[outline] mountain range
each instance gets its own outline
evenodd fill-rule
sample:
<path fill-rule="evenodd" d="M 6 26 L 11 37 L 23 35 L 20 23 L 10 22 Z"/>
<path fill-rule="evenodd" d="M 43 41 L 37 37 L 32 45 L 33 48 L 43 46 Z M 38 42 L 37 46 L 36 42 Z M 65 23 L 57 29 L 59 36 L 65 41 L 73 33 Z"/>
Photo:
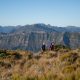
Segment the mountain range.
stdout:
<path fill-rule="evenodd" d="M 55 44 L 56 45 L 64 45 L 73 49 L 78 48 L 80 47 L 80 27 L 72 26 L 62 27 L 52 26 L 48 24 L 48 25 L 41 23 L 37 23 L 39 24 L 26 25 L 22 26 L 18 25 L 19 26 L 0 26 L 0 49 L 14 49 L 12 50 L 20 49 L 24 50 L 37 51 L 41 50 L 42 43 L 45 42 L 48 47 L 49 45 L 53 40 Z"/>

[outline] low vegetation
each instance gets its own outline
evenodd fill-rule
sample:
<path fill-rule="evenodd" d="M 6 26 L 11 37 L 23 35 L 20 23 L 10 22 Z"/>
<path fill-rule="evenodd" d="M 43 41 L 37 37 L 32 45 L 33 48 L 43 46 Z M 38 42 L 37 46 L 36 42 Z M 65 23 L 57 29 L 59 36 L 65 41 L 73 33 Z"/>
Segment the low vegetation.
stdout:
<path fill-rule="evenodd" d="M 73 50 L 71 50 L 67 48 L 61 47 L 57 47 L 57 45 L 54 51 L 50 51 L 48 50 L 44 52 L 41 51 L 41 52 L 34 54 L 31 52 L 19 50 L 14 50 L 16 51 L 10 50 L 0 50 L 0 80 L 80 80 L 80 51 L 79 49 Z"/>

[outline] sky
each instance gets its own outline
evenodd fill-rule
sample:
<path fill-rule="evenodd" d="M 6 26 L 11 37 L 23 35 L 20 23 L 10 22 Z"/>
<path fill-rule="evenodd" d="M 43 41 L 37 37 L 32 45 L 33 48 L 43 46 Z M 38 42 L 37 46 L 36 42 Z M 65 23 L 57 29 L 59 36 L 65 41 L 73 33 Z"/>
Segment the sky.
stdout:
<path fill-rule="evenodd" d="M 5 26 L 13 25 L 11 26 L 19 25 L 23 25 L 30 24 L 41 23 L 50 24 L 54 26 L 70 26 L 68 25 L 75 26 L 79 26 L 80 28 L 80 0 L 0 0 L 0 25 Z"/>

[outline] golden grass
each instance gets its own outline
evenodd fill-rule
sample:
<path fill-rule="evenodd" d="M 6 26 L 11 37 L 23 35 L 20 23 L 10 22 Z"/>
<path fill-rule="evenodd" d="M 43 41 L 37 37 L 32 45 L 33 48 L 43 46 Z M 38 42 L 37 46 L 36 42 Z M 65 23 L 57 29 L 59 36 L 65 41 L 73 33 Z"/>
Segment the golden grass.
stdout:
<path fill-rule="evenodd" d="M 78 49 L 76 50 L 67 50 L 69 51 L 62 49 L 58 51 L 48 51 L 38 54 L 35 55 L 30 52 L 26 51 L 16 50 L 17 51 L 9 50 L 5 50 L 7 51 L 1 50 L 0 52 L 1 56 L 0 57 L 0 80 L 80 80 L 80 53 Z"/>

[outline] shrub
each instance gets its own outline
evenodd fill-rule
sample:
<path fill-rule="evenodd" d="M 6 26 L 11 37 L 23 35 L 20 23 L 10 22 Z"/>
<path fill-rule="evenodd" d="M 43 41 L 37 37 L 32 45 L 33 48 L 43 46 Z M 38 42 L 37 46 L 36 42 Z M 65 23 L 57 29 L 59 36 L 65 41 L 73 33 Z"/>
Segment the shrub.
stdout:
<path fill-rule="evenodd" d="M 21 59 L 22 57 L 22 55 L 18 53 L 14 53 L 16 54 L 13 54 L 15 59 Z"/>
<path fill-rule="evenodd" d="M 27 55 L 27 59 L 32 59 L 33 58 L 33 54 L 32 53 L 28 53 Z"/>
<path fill-rule="evenodd" d="M 6 53 L 0 53 L 0 58 L 4 58 L 8 55 Z"/>
<path fill-rule="evenodd" d="M 65 55 L 65 53 L 60 56 L 60 60 L 63 61 L 67 61 L 71 63 L 74 63 L 78 57 L 78 54 L 76 53 L 71 53 L 73 52 L 69 53 L 66 53 Z"/>
<path fill-rule="evenodd" d="M 57 51 L 61 49 L 65 49 L 70 50 L 70 48 L 63 45 L 55 45 L 55 50 Z"/>
<path fill-rule="evenodd" d="M 11 64 L 10 63 L 0 62 L 0 67 L 11 68 Z"/>

